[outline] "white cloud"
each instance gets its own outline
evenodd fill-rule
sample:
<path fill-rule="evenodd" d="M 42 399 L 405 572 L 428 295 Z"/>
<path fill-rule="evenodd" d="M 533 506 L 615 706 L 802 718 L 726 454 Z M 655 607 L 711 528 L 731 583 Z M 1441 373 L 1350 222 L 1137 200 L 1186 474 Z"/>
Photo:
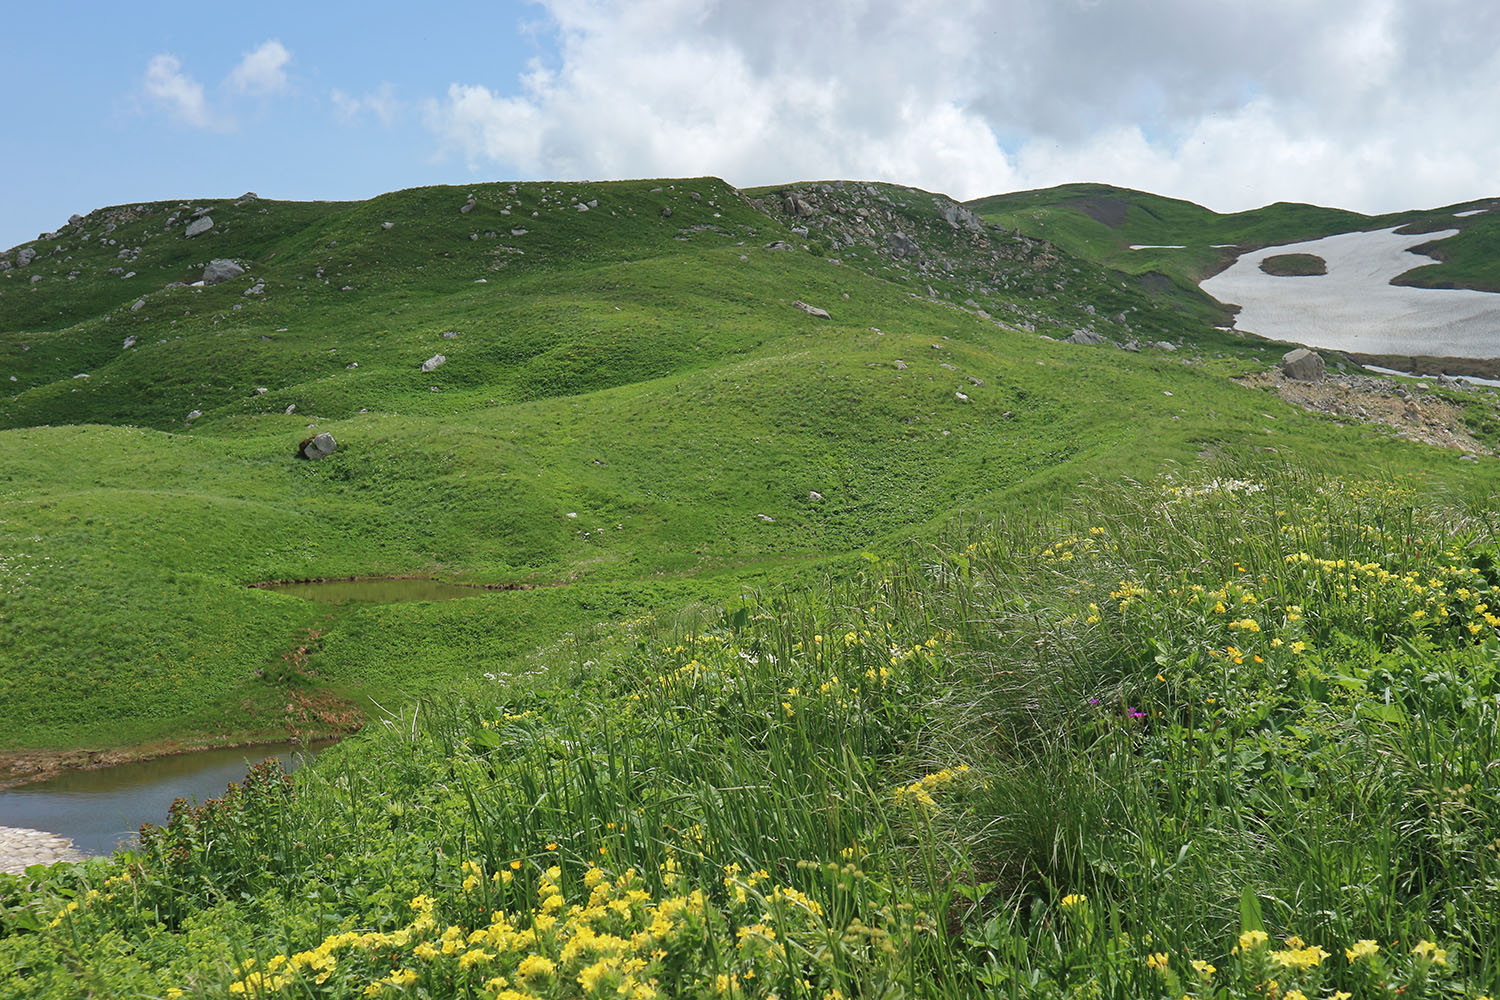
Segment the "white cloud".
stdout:
<path fill-rule="evenodd" d="M 286 67 L 291 59 L 291 53 L 277 40 L 272 39 L 265 42 L 245 55 L 229 74 L 224 83 L 235 93 L 259 96 L 269 96 L 285 92 L 288 85 Z"/>
<path fill-rule="evenodd" d="M 1463 0 L 1215 0 L 950 0 L 824 0 L 811 21 L 804 0 L 760 0 L 755 6 L 710 0 L 544 0 L 558 47 L 551 68 L 532 67 L 510 86 L 461 80 L 424 107 L 424 120 L 444 152 L 460 155 L 476 170 L 498 166 L 531 176 L 588 177 L 718 174 L 741 186 L 832 177 L 888 179 L 968 197 L 1071 180 L 1107 181 L 1188 197 L 1225 211 L 1277 200 L 1308 200 L 1371 211 L 1429 205 L 1500 193 L 1492 150 L 1500 147 L 1500 121 L 1482 111 L 1500 102 L 1500 5 L 1474 5 Z"/>
<path fill-rule="evenodd" d="M 330 98 L 340 119 L 348 124 L 353 124 L 367 113 L 378 119 L 383 126 L 390 127 L 402 110 L 402 103 L 396 98 L 393 86 L 388 82 L 384 82 L 374 91 L 357 98 L 335 87 L 330 93 Z"/>
<path fill-rule="evenodd" d="M 229 123 L 217 115 L 208 105 L 202 84 L 183 72 L 181 61 L 173 55 L 164 53 L 153 57 L 148 64 L 143 85 L 144 93 L 155 102 L 166 109 L 171 116 L 184 123 L 199 128 L 224 129 Z"/>

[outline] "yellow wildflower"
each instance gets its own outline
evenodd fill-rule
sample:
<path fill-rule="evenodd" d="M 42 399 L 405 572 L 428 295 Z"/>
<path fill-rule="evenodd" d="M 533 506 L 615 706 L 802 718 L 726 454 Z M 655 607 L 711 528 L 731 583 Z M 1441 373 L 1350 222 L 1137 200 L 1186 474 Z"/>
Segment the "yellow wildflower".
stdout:
<path fill-rule="evenodd" d="M 1379 949 L 1377 942 L 1371 939 L 1361 939 L 1345 950 L 1348 961 L 1351 965 L 1358 959 L 1375 955 Z"/>

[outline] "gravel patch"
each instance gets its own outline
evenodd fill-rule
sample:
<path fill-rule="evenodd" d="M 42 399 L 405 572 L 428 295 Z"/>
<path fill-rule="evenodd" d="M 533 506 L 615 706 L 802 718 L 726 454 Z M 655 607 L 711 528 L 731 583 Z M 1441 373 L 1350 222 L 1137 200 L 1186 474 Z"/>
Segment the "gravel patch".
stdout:
<path fill-rule="evenodd" d="M 0 873 L 21 874 L 28 866 L 66 861 L 82 861 L 85 857 L 73 848 L 71 839 L 54 834 L 27 828 L 0 827 Z"/>

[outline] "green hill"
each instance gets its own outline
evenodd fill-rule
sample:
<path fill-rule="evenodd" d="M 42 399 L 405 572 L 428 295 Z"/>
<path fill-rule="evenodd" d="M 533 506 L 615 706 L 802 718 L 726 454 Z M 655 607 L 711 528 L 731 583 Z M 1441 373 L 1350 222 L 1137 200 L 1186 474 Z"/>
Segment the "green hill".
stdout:
<path fill-rule="evenodd" d="M 1416 442 L 1445 419 L 1482 453 L 1500 437 L 1500 402 L 1488 389 L 1370 382 L 1353 401 L 1285 403 L 1265 374 L 1286 348 L 1218 329 L 1223 309 L 1196 290 L 1221 244 L 1298 238 L 1378 221 L 1302 205 L 1222 217 L 1187 203 L 1088 184 L 959 204 L 939 193 L 837 180 L 746 191 L 700 179 L 411 189 L 352 204 L 209 199 L 103 209 L 4 256 L 0 277 L 0 753 L 3 774 L 106 747 L 146 753 L 214 743 L 363 731 L 290 778 L 262 767 L 218 801 L 178 805 L 132 852 L 0 878 L 0 998 L 159 997 L 807 998 L 1476 996 L 1500 988 L 1496 669 L 1500 638 L 1493 458 Z M 408 574 L 489 586 L 457 601 L 332 605 L 252 584 Z M 1472 222 L 1448 269 L 1479 265 L 1488 223 Z M 297 457 L 301 442 L 326 431 L 339 448 L 317 462 Z M 244 273 L 200 287 L 207 264 L 225 259 Z M 1140 242 L 1188 243 L 1186 251 L 1128 251 Z"/>

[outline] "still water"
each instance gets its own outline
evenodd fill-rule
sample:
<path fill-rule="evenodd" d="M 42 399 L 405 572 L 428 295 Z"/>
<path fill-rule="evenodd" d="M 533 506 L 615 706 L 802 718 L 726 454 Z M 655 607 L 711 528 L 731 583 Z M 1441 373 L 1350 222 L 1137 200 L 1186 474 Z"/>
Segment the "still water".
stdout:
<path fill-rule="evenodd" d="M 0 792 L 0 826 L 37 829 L 69 837 L 81 853 L 101 856 L 133 842 L 140 824 L 163 823 L 172 800 L 181 797 L 200 802 L 222 795 L 229 783 L 242 780 L 249 766 L 269 757 L 277 757 L 289 771 L 304 762 L 304 752 L 281 744 L 194 752 L 89 771 L 71 771 L 45 781 Z M 326 744 L 314 744 L 306 753 L 313 755 Z"/>
<path fill-rule="evenodd" d="M 291 594 L 305 599 L 329 603 L 355 602 L 385 604 L 425 601 L 442 601 L 482 595 L 487 592 L 480 588 L 423 578 L 413 579 L 372 579 L 311 582 L 262 585 L 261 589 Z"/>

